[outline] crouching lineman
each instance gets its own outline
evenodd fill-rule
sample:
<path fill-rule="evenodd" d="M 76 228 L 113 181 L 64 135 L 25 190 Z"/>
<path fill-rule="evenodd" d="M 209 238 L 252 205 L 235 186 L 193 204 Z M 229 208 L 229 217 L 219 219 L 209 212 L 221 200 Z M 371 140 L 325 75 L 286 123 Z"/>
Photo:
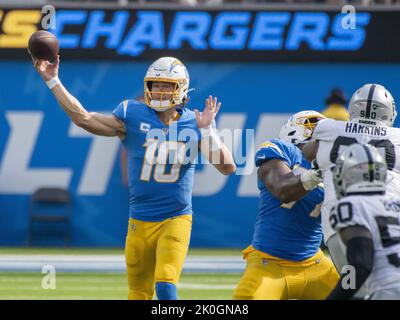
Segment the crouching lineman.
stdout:
<path fill-rule="evenodd" d="M 311 135 L 316 123 L 325 117 L 315 111 L 303 111 L 292 116 L 280 131 L 280 139 L 272 139 L 262 144 L 255 156 L 255 163 L 258 168 L 258 186 L 260 190 L 259 211 L 255 227 L 255 231 L 251 245 L 243 251 L 244 257 L 247 261 L 247 267 L 234 293 L 235 299 L 282 299 L 325 299 L 336 285 L 339 276 L 333 264 L 323 253 L 319 248 L 322 240 L 322 234 L 320 218 L 320 207 L 324 197 L 323 189 L 319 185 L 321 178 L 318 171 L 311 168 L 310 164 L 302 155 L 301 148 Z"/>
<path fill-rule="evenodd" d="M 349 269 L 343 273 L 343 281 L 339 281 L 336 287 L 327 299 L 351 299 L 364 283 L 369 299 L 379 300 L 383 299 L 400 300 L 400 196 L 393 196 L 385 195 L 386 187 L 387 164 L 376 148 L 367 145 L 353 144 L 339 157 L 333 175 L 334 185 L 338 201 L 331 213 L 329 218 L 332 228 L 336 231 L 346 248 L 342 252 L 347 262 Z M 349 285 L 353 282 L 353 286 Z"/>

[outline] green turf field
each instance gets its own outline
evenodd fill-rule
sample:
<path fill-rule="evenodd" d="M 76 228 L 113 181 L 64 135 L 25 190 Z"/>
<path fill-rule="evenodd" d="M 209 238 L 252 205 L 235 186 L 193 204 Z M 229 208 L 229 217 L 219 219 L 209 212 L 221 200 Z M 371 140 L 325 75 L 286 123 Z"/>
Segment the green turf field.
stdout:
<path fill-rule="evenodd" d="M 127 293 L 127 283 L 125 274 L 101 273 L 57 273 L 56 280 L 56 289 L 43 289 L 41 285 L 43 275 L 39 273 L 0 273 L 0 299 L 35 299 L 33 300 L 45 299 L 126 299 Z M 178 289 L 179 298 L 188 300 L 195 299 L 209 299 L 213 300 L 228 299 L 232 298 L 233 290 L 241 275 L 235 274 L 183 274 Z"/>
<path fill-rule="evenodd" d="M 0 255 L 5 254 L 18 254 L 22 255 L 27 254 L 72 254 L 85 255 L 108 254 L 124 254 L 124 248 L 70 248 L 48 247 L 44 248 L 36 247 L 31 248 L 25 247 L 0 247 Z M 220 256 L 227 255 L 231 256 L 236 255 L 241 255 L 241 249 L 220 249 L 198 248 L 194 248 L 189 250 L 188 255 L 205 256 Z"/>
<path fill-rule="evenodd" d="M 0 300 L 5 299 L 32 299 L 36 300 L 45 299 L 126 299 L 128 290 L 126 275 L 122 273 L 94 273 L 56 272 L 56 289 L 42 289 L 42 280 L 45 275 L 39 272 L 0 272 Z M 234 289 L 240 278 L 240 274 L 183 273 L 178 288 L 179 299 L 201 299 L 216 300 L 231 299 Z M 16 255 L 20 257 L 27 255 L 91 255 L 95 254 L 104 255 L 123 255 L 123 249 L 119 249 L 63 248 L 0 248 L 0 255 Z M 222 249 L 213 250 L 207 249 L 191 249 L 188 256 L 241 256 L 240 250 Z"/>

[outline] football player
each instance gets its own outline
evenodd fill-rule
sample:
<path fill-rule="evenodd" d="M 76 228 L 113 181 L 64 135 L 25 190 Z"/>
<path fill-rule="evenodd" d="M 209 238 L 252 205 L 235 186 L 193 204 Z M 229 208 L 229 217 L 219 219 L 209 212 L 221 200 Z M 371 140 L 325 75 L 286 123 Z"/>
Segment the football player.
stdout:
<path fill-rule="evenodd" d="M 144 89 L 145 103 L 133 100 L 127 100 L 120 103 L 110 116 L 87 111 L 76 98 L 69 93 L 58 78 L 59 56 L 53 65 L 46 61 L 33 60 L 35 67 L 52 92 L 60 105 L 75 124 L 96 135 L 109 136 L 119 136 L 128 154 L 128 173 L 130 193 L 130 216 L 125 248 L 126 263 L 129 288 L 128 299 L 152 299 L 155 291 L 158 299 L 177 299 L 176 285 L 179 279 L 188 248 L 192 222 L 192 191 L 195 155 L 189 152 L 190 162 L 186 156 L 192 147 L 199 148 L 216 168 L 223 174 L 232 174 L 236 169 L 231 153 L 220 140 L 213 127 L 213 123 L 220 106 L 216 99 L 209 95 L 203 112 L 189 110 L 186 106 L 188 99 L 189 76 L 185 66 L 178 59 L 171 57 L 163 57 L 151 64 L 144 78 Z"/>
<path fill-rule="evenodd" d="M 330 213 L 336 202 L 336 196 L 333 183 L 332 171 L 337 159 L 348 146 L 355 143 L 368 144 L 376 147 L 382 154 L 387 162 L 389 175 L 387 193 L 396 195 L 400 189 L 400 129 L 392 127 L 396 117 L 395 103 L 391 94 L 383 86 L 376 84 L 366 84 L 354 93 L 349 103 L 350 121 L 346 122 L 327 119 L 318 122 L 312 136 L 312 140 L 302 150 L 309 161 L 316 159 L 317 163 L 323 174 L 325 193 L 324 201 L 321 210 L 324 239 L 330 254 L 339 272 L 346 263 L 342 254 L 343 249 L 342 244 L 335 231 L 331 226 L 329 219 Z"/>
<path fill-rule="evenodd" d="M 259 208 L 252 244 L 243 251 L 247 264 L 246 269 L 234 293 L 235 299 L 325 299 L 337 283 L 339 276 L 333 264 L 323 253 L 320 249 L 322 234 L 320 218 L 320 208 L 324 194 L 323 189 L 319 186 L 321 179 L 319 172 L 311 168 L 310 163 L 303 157 L 301 149 L 310 136 L 318 120 L 325 118 L 317 111 L 302 111 L 292 116 L 280 131 L 280 139 L 271 139 L 261 145 L 255 156 L 255 163 L 258 168 L 258 187 L 260 191 Z"/>
<path fill-rule="evenodd" d="M 386 185 L 387 165 L 385 160 L 376 148 L 368 145 L 352 144 L 338 159 L 333 174 L 333 181 L 338 201 L 329 218 L 332 227 L 338 234 L 346 249 L 342 253 L 348 265 L 354 267 L 353 272 L 346 273 L 327 299 L 351 299 L 364 283 L 369 299 L 400 300 L 400 237 L 400 197 L 398 193 L 395 197 L 385 195 Z"/>

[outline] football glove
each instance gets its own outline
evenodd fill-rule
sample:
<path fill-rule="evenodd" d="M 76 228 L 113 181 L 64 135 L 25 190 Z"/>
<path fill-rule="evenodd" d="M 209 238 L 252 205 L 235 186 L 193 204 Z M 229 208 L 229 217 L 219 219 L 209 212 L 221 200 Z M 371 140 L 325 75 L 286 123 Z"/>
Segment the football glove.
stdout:
<path fill-rule="evenodd" d="M 322 174 L 321 170 L 310 169 L 301 173 L 300 178 L 302 184 L 305 190 L 309 191 L 315 189 L 322 181 Z"/>

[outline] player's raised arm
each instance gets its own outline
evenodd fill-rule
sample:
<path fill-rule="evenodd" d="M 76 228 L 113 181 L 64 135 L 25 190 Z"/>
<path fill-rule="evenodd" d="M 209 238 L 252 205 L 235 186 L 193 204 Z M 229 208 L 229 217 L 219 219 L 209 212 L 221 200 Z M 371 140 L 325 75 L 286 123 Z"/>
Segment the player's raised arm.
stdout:
<path fill-rule="evenodd" d="M 236 167 L 231 153 L 228 149 L 222 142 L 213 128 L 212 124 L 221 106 L 221 102 L 218 102 L 216 97 L 209 96 L 206 100 L 204 111 L 201 114 L 196 108 L 195 111 L 197 123 L 202 135 L 202 140 L 200 146 L 201 151 L 204 153 L 210 163 L 220 172 L 225 175 L 230 175 L 236 171 Z"/>
<path fill-rule="evenodd" d="M 42 78 L 50 88 L 57 101 L 73 122 L 78 126 L 93 134 L 105 136 L 118 136 L 123 139 L 126 133 L 124 124 L 114 116 L 108 116 L 98 113 L 92 112 L 88 112 L 76 98 L 68 92 L 66 88 L 62 84 L 58 77 L 59 63 L 59 56 L 57 56 L 54 64 L 44 60 L 33 59 L 34 66 Z"/>
<path fill-rule="evenodd" d="M 298 170 L 302 170 L 300 174 L 295 174 L 283 160 L 277 158 L 273 158 L 266 161 L 263 153 L 256 153 L 256 162 L 258 162 L 258 157 L 262 158 L 263 163 L 260 166 L 258 172 L 258 177 L 264 184 L 268 190 L 270 192 L 283 203 L 288 203 L 299 200 L 304 197 L 307 193 L 315 188 L 321 181 L 321 176 L 319 171 L 313 169 L 307 170 L 299 167 Z"/>

